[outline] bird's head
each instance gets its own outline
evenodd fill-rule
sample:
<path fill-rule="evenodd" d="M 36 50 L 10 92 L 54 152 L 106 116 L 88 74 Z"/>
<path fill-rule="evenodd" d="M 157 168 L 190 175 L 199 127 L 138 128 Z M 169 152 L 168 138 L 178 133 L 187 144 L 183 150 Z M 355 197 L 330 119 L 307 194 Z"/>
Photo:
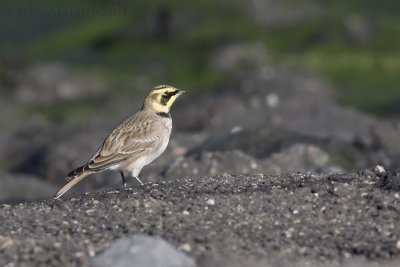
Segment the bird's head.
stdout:
<path fill-rule="evenodd" d="M 145 109 L 149 109 L 153 110 L 158 113 L 162 113 L 169 114 L 170 109 L 173 104 L 178 97 L 186 91 L 179 90 L 171 86 L 167 85 L 158 85 L 151 90 L 145 100 L 143 107 Z"/>

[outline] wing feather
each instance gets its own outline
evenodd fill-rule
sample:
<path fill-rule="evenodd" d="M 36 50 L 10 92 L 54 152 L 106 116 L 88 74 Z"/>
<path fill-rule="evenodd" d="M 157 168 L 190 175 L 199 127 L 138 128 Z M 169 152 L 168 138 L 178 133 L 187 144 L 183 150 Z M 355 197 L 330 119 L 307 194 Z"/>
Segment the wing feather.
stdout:
<path fill-rule="evenodd" d="M 159 131 L 154 130 L 157 126 L 155 122 L 150 122 L 147 120 L 142 120 L 140 114 L 137 114 L 120 125 L 106 138 L 103 144 L 88 163 L 88 167 L 94 171 L 106 169 L 123 161 L 130 157 L 137 155 L 155 146 L 160 139 L 160 135 L 155 134 Z"/>

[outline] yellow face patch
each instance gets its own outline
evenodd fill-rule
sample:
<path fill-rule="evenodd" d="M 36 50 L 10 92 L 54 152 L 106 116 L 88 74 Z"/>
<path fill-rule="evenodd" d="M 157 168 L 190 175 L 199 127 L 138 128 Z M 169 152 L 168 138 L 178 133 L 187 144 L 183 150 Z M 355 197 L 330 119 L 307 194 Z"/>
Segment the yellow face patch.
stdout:
<path fill-rule="evenodd" d="M 169 113 L 169 111 L 171 107 L 179 95 L 183 93 L 184 91 L 179 90 L 171 86 L 163 85 L 159 86 L 157 86 L 153 88 L 151 92 L 149 94 L 146 100 L 148 106 L 155 110 L 156 112 Z"/>

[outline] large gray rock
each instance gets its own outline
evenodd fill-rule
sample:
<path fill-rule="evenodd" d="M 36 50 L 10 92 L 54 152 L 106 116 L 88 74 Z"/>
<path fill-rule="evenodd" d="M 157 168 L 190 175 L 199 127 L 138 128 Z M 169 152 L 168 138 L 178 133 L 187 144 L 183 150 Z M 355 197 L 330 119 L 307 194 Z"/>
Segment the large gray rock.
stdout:
<path fill-rule="evenodd" d="M 123 238 L 116 241 L 113 245 L 98 256 L 93 259 L 93 265 L 97 267 L 130 267 L 134 266 L 147 267 L 192 267 L 196 266 L 195 261 L 188 256 L 176 250 L 173 246 L 162 239 L 157 237 L 153 237 L 142 235 L 136 235 L 129 238 Z"/>

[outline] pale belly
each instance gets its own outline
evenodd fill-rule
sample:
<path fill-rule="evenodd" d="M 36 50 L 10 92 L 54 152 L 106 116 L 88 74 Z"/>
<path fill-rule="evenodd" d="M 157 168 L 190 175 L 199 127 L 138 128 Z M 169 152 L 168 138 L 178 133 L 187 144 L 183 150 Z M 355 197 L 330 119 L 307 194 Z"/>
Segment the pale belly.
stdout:
<path fill-rule="evenodd" d="M 138 176 L 140 172 L 143 167 L 149 164 L 159 157 L 165 150 L 168 144 L 168 140 L 165 142 L 156 149 L 151 152 L 153 153 L 146 153 L 146 157 L 145 155 L 133 161 L 128 165 L 125 167 L 126 171 L 130 172 L 133 177 L 138 177 Z"/>

